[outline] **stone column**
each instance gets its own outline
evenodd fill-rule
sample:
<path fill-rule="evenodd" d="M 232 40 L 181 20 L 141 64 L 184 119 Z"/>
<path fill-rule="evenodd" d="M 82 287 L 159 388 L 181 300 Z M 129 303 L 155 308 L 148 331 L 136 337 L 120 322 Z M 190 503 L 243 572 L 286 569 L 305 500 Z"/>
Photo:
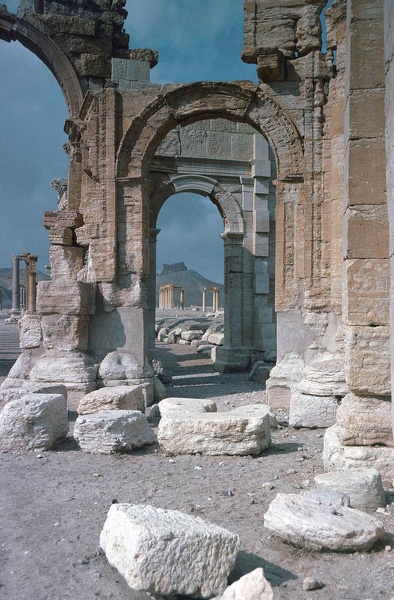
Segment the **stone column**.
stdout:
<path fill-rule="evenodd" d="M 12 304 L 11 315 L 16 316 L 20 314 L 20 278 L 19 263 L 20 257 L 17 255 L 13 255 L 12 259 L 13 263 L 12 282 Z"/>
<path fill-rule="evenodd" d="M 213 312 L 218 312 L 219 310 L 219 288 L 215 287 L 214 289 L 213 287 Z"/>
<path fill-rule="evenodd" d="M 157 236 L 161 229 L 150 229 L 149 236 L 149 264 L 148 293 L 148 347 L 150 351 L 155 348 L 155 321 L 156 299 L 156 250 Z"/>
<path fill-rule="evenodd" d="M 27 312 L 34 313 L 36 312 L 36 274 L 37 256 L 33 255 L 29 255 L 26 264 L 26 287 L 27 293 L 26 304 L 26 308 Z"/>
<path fill-rule="evenodd" d="M 245 345 L 244 326 L 244 251 L 243 247 L 244 235 L 240 233 L 232 233 L 228 232 L 221 235 L 224 242 L 225 284 L 224 315 L 224 347 L 216 347 L 216 355 L 214 359 L 214 367 L 221 372 L 227 372 L 245 370 L 250 366 L 252 347 Z"/>
<path fill-rule="evenodd" d="M 26 288 L 24 285 L 20 285 L 20 303 L 21 311 L 25 311 L 26 309 Z"/>
<path fill-rule="evenodd" d="M 203 312 L 206 312 L 206 294 L 207 288 L 205 287 L 203 288 L 202 303 L 202 308 Z"/>
<path fill-rule="evenodd" d="M 180 293 L 180 308 L 183 309 L 184 309 L 184 290 L 185 289 L 181 288 Z"/>

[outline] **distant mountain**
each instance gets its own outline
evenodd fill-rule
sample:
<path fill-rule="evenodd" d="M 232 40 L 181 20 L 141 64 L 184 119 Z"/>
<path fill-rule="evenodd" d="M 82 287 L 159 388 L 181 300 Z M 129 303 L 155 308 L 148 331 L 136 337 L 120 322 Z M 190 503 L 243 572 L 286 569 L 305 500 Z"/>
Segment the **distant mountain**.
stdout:
<path fill-rule="evenodd" d="M 163 272 L 156 275 L 156 304 L 158 307 L 159 289 L 161 286 L 173 283 L 175 286 L 184 288 L 185 307 L 192 306 L 202 306 L 202 295 L 204 287 L 218 287 L 220 290 L 219 303 L 222 308 L 224 301 L 224 285 L 208 280 L 196 271 L 187 269 L 184 263 L 183 262 L 164 266 Z M 212 306 L 212 291 L 207 292 L 207 308 Z M 175 290 L 174 299 L 180 298 Z"/>
<path fill-rule="evenodd" d="M 2 309 L 10 309 L 12 306 L 12 268 L 0 268 L 0 285 L 2 289 Z M 37 281 L 49 280 L 50 276 L 37 270 Z M 20 284 L 25 285 L 26 278 L 26 274 L 25 269 L 20 269 Z"/>

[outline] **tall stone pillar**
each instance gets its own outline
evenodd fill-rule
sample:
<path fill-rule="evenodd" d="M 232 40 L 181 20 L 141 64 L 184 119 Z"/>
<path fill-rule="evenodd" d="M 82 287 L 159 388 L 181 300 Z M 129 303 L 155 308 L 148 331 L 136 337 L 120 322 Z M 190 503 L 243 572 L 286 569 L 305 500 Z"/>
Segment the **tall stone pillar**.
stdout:
<path fill-rule="evenodd" d="M 20 314 L 20 278 L 19 263 L 20 257 L 17 255 L 13 255 L 12 260 L 13 264 L 12 279 L 12 304 L 11 315 L 16 316 Z"/>
<path fill-rule="evenodd" d="M 26 287 L 27 293 L 26 304 L 26 308 L 27 312 L 34 313 L 36 312 L 36 274 L 37 256 L 33 255 L 29 255 L 26 264 Z"/>
<path fill-rule="evenodd" d="M 148 324 L 149 328 L 148 339 L 148 346 L 149 350 L 153 350 L 155 346 L 155 320 L 156 298 L 156 252 L 157 236 L 160 232 L 160 229 L 150 229 L 149 236 L 149 268 L 148 291 Z"/>
<path fill-rule="evenodd" d="M 183 309 L 184 309 L 184 290 L 185 289 L 181 288 L 180 293 L 180 308 Z"/>
<path fill-rule="evenodd" d="M 206 312 L 206 296 L 207 288 L 203 288 L 202 303 L 202 308 L 203 312 Z"/>
<path fill-rule="evenodd" d="M 240 233 L 228 233 L 221 235 L 224 242 L 225 284 L 224 315 L 224 346 L 215 348 L 214 367 L 221 372 L 227 372 L 245 370 L 249 367 L 251 358 L 251 348 L 247 333 L 245 334 L 244 311 L 244 251 L 243 247 L 244 235 Z"/>

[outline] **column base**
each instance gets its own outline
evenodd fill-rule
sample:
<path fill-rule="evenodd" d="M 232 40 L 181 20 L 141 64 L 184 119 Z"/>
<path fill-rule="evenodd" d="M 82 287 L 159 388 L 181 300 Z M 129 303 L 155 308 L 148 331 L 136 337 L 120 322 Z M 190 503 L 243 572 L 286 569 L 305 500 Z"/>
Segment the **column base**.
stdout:
<path fill-rule="evenodd" d="M 219 346 L 212 349 L 212 353 L 211 356 L 213 361 L 213 365 L 216 371 L 223 373 L 236 372 L 240 372 L 249 370 L 251 363 L 251 359 L 253 351 L 251 348 L 231 348 Z"/>

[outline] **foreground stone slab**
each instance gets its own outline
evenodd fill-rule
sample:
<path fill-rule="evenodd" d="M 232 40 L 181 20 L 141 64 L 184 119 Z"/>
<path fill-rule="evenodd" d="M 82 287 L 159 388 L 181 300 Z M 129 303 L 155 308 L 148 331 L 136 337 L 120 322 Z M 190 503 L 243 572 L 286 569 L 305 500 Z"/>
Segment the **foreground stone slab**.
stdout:
<path fill-rule="evenodd" d="M 245 575 L 226 589 L 223 595 L 212 600 L 273 600 L 274 597 L 272 588 L 270 584 L 266 579 L 262 568 L 258 568 L 253 571 Z"/>
<path fill-rule="evenodd" d="M 156 441 L 156 436 L 150 427 L 146 417 L 140 411 L 118 410 L 108 410 L 78 417 L 75 424 L 74 435 L 82 450 L 88 453 L 103 454 L 108 454 L 118 452 L 127 452 L 133 449 L 152 444 Z"/>
<path fill-rule="evenodd" d="M 191 412 L 196 413 L 217 412 L 217 407 L 215 402 L 209 399 L 180 398 L 175 397 L 171 397 L 162 400 L 158 405 L 162 417 L 166 415 L 171 411 L 177 411 L 181 413 Z"/>
<path fill-rule="evenodd" d="M 59 394 L 42 394 L 35 393 L 26 395 L 19 399 L 8 402 L 0 414 L 0 450 L 4 451 L 33 450 L 49 450 L 58 442 L 66 438 L 68 431 L 68 421 L 67 402 L 64 396 Z"/>
<path fill-rule="evenodd" d="M 289 424 L 294 427 L 319 428 L 326 428 L 335 424 L 338 407 L 338 400 L 333 396 L 316 396 L 302 393 L 297 390 L 292 392 L 290 401 Z"/>
<path fill-rule="evenodd" d="M 77 412 L 81 415 L 94 413 L 106 410 L 132 410 L 145 411 L 145 392 L 144 384 L 139 385 L 107 387 L 96 390 L 83 397 L 78 407 Z"/>
<path fill-rule="evenodd" d="M 237 455 L 258 454 L 270 445 L 271 440 L 270 427 L 270 409 L 267 405 L 257 404 L 238 408 L 232 411 L 223 413 L 181 413 L 177 411 L 169 411 L 160 421 L 158 433 L 158 439 L 162 452 L 167 455 L 190 454 L 200 453 L 207 455 Z"/>
<path fill-rule="evenodd" d="M 10 401 L 19 399 L 28 394 L 62 394 L 67 400 L 67 390 L 65 386 L 61 384 L 42 384 L 28 381 L 18 380 L 14 380 L 14 383 L 19 384 L 15 387 L 5 387 L 0 388 L 0 411 Z"/>
<path fill-rule="evenodd" d="M 361 511 L 345 506 L 341 506 L 337 499 L 330 500 L 329 496 L 325 498 L 320 493 L 309 492 L 303 495 L 291 494 L 279 494 L 271 503 L 268 510 L 264 516 L 264 526 L 283 540 L 299 547 L 314 550 L 351 551 L 362 551 L 369 550 L 384 534 L 383 526 L 377 519 Z"/>
<path fill-rule="evenodd" d="M 337 427 L 335 426 L 327 429 L 324 436 L 323 459 L 324 468 L 328 471 L 333 470 L 345 470 L 349 468 L 372 467 L 377 469 L 381 475 L 383 483 L 391 483 L 394 479 L 394 448 L 390 447 L 380 446 L 375 447 L 369 446 L 346 446 L 341 443 L 337 433 Z"/>
<path fill-rule="evenodd" d="M 113 504 L 110 509 L 100 537 L 100 545 L 105 552 L 109 563 L 121 573 L 131 588 L 138 590 L 144 590 L 154 594 L 181 594 L 203 598 L 210 598 L 225 591 L 228 576 L 234 565 L 239 546 L 238 536 L 220 527 L 180 512 L 160 509 L 148 506 L 125 504 Z"/>
<path fill-rule="evenodd" d="M 350 507 L 369 512 L 373 512 L 379 507 L 385 506 L 385 495 L 380 474 L 375 468 L 361 468 L 357 469 L 353 468 L 345 471 L 336 471 L 320 474 L 315 476 L 315 482 L 318 488 L 331 489 L 336 490 L 345 494 L 349 497 L 350 503 Z"/>

